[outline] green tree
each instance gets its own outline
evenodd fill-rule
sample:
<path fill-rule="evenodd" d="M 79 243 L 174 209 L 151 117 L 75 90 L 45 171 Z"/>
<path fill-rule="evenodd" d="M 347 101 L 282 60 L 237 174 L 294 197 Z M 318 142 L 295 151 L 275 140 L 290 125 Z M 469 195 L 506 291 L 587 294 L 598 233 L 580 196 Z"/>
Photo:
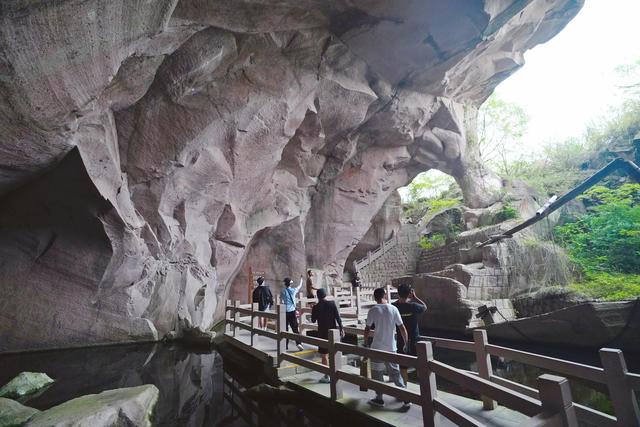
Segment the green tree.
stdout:
<path fill-rule="evenodd" d="M 450 190 L 452 186 L 456 186 L 455 180 L 450 176 L 436 170 L 430 170 L 419 174 L 418 174 L 408 186 L 406 186 L 404 190 L 400 190 L 404 200 L 410 202 L 415 202 L 421 199 L 440 199 Z"/>
<path fill-rule="evenodd" d="M 588 273 L 627 273 L 640 274 L 640 203 L 640 184 L 625 184 L 613 190 L 603 186 L 595 186 L 582 197 L 590 208 L 590 212 L 584 215 L 578 220 L 556 228 L 573 261 L 580 265 Z"/>
<path fill-rule="evenodd" d="M 494 93 L 484 102 L 478 111 L 477 130 L 477 147 L 481 160 L 494 168 L 500 174 L 509 176 L 514 173 L 513 168 L 518 165 L 517 161 L 522 158 L 523 153 L 519 153 L 517 149 L 518 143 L 526 131 L 529 119 L 524 109 L 519 105 L 502 100 Z"/>

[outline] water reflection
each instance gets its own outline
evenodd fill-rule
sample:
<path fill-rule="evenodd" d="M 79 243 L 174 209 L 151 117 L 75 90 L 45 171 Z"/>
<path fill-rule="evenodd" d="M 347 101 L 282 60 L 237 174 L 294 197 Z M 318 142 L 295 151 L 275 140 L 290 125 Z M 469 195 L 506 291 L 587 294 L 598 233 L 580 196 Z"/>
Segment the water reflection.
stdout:
<path fill-rule="evenodd" d="M 178 345 L 150 344 L 63 350 L 0 356 L 0 386 L 23 371 L 44 372 L 56 380 L 46 391 L 22 401 L 25 405 L 43 410 L 80 396 L 118 388 L 150 384 L 157 386 L 160 393 L 154 416 L 154 425 L 161 426 L 223 427 L 268 426 L 332 426 L 331 416 L 303 396 L 292 392 L 268 388 L 255 394 L 261 397 L 254 401 L 246 395 L 246 389 L 268 381 L 260 364 L 241 355 L 225 352 L 225 362 L 219 351 L 203 351 Z"/>
<path fill-rule="evenodd" d="M 336 405 L 324 406 L 319 401 L 310 401 L 303 396 L 290 391 L 267 389 L 265 393 L 252 394 L 257 400 L 248 397 L 245 390 L 269 380 L 262 375 L 263 369 L 254 361 L 224 351 L 225 362 L 218 351 L 203 351 L 178 345 L 150 344 L 133 345 L 52 351 L 0 356 L 0 386 L 22 371 L 44 372 L 56 380 L 46 391 L 25 401 L 25 405 L 41 409 L 47 409 L 73 398 L 112 389 L 149 384 L 158 386 L 160 396 L 153 423 L 159 426 L 227 426 L 231 427 L 256 426 L 315 426 L 330 427 L 337 419 L 344 420 L 353 414 L 331 412 L 338 409 Z M 604 386 L 570 378 L 574 401 L 611 414 L 612 409 Z M 535 388 L 537 378 L 544 370 L 492 357 L 493 369 L 497 375 Z M 471 353 L 435 348 L 435 358 L 458 368 L 476 371 L 475 356 Z M 597 352 L 569 352 L 563 349 L 561 354 L 553 354 L 549 349 L 530 348 L 526 350 L 598 366 Z M 438 385 L 448 391 L 474 398 L 479 397 L 439 378 Z M 640 358 L 628 354 L 627 361 L 631 371 L 637 372 Z M 353 420 L 352 424 L 358 425 L 360 420 Z"/>
<path fill-rule="evenodd" d="M 0 356 L 0 385 L 5 383 L 22 371 L 45 372 L 57 381 L 42 394 L 26 401 L 26 405 L 40 409 L 46 409 L 76 397 L 117 388 L 153 384 L 159 388 L 160 395 L 155 414 L 154 424 L 160 426 L 247 426 L 246 422 L 224 398 L 224 375 L 222 357 L 216 352 L 198 352 L 178 346 L 154 345 L 119 346 L 31 353 Z"/>

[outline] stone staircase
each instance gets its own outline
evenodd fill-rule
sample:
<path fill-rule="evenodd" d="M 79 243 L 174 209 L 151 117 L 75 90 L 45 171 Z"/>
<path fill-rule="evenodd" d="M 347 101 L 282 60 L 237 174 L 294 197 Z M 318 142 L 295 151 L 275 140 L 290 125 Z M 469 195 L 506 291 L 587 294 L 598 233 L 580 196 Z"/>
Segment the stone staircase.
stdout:
<path fill-rule="evenodd" d="M 403 224 L 400 229 L 399 232 L 376 249 L 368 253 L 367 256 L 354 262 L 356 270 L 359 272 L 364 286 L 370 287 L 379 286 L 384 286 L 390 283 L 393 278 L 415 273 L 420 250 L 418 242 L 419 238 L 415 226 L 410 224 Z"/>

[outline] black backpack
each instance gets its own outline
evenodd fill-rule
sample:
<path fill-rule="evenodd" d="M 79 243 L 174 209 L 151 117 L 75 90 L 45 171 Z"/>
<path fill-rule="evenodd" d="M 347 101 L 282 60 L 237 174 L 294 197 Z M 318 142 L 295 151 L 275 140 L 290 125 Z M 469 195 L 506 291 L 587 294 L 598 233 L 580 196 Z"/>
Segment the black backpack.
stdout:
<path fill-rule="evenodd" d="M 260 311 L 266 310 L 268 306 L 273 306 L 274 300 L 273 302 L 273 297 L 269 287 L 265 286 L 259 286 L 254 289 L 252 296 L 253 303 L 258 303 L 258 307 Z"/>

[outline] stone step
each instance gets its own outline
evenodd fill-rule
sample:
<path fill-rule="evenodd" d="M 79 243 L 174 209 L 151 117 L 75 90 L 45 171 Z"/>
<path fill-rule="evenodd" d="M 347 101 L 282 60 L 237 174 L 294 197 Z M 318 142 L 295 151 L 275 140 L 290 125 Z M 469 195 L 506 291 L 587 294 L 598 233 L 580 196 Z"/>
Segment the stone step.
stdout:
<path fill-rule="evenodd" d="M 302 373 L 311 372 L 309 368 L 295 364 L 289 361 L 284 361 L 280 366 L 276 368 L 277 373 L 279 378 L 282 378 Z M 310 360 L 317 363 L 321 363 L 321 359 L 319 354 L 316 350 L 311 351 L 316 357 L 308 357 L 304 356 L 310 351 L 305 349 L 304 351 L 296 353 L 292 353 L 293 355 L 302 357 L 307 360 Z M 346 355 L 342 357 L 342 361 L 343 365 L 347 364 L 348 360 Z M 299 353 L 306 353 L 304 355 L 298 354 Z"/>

